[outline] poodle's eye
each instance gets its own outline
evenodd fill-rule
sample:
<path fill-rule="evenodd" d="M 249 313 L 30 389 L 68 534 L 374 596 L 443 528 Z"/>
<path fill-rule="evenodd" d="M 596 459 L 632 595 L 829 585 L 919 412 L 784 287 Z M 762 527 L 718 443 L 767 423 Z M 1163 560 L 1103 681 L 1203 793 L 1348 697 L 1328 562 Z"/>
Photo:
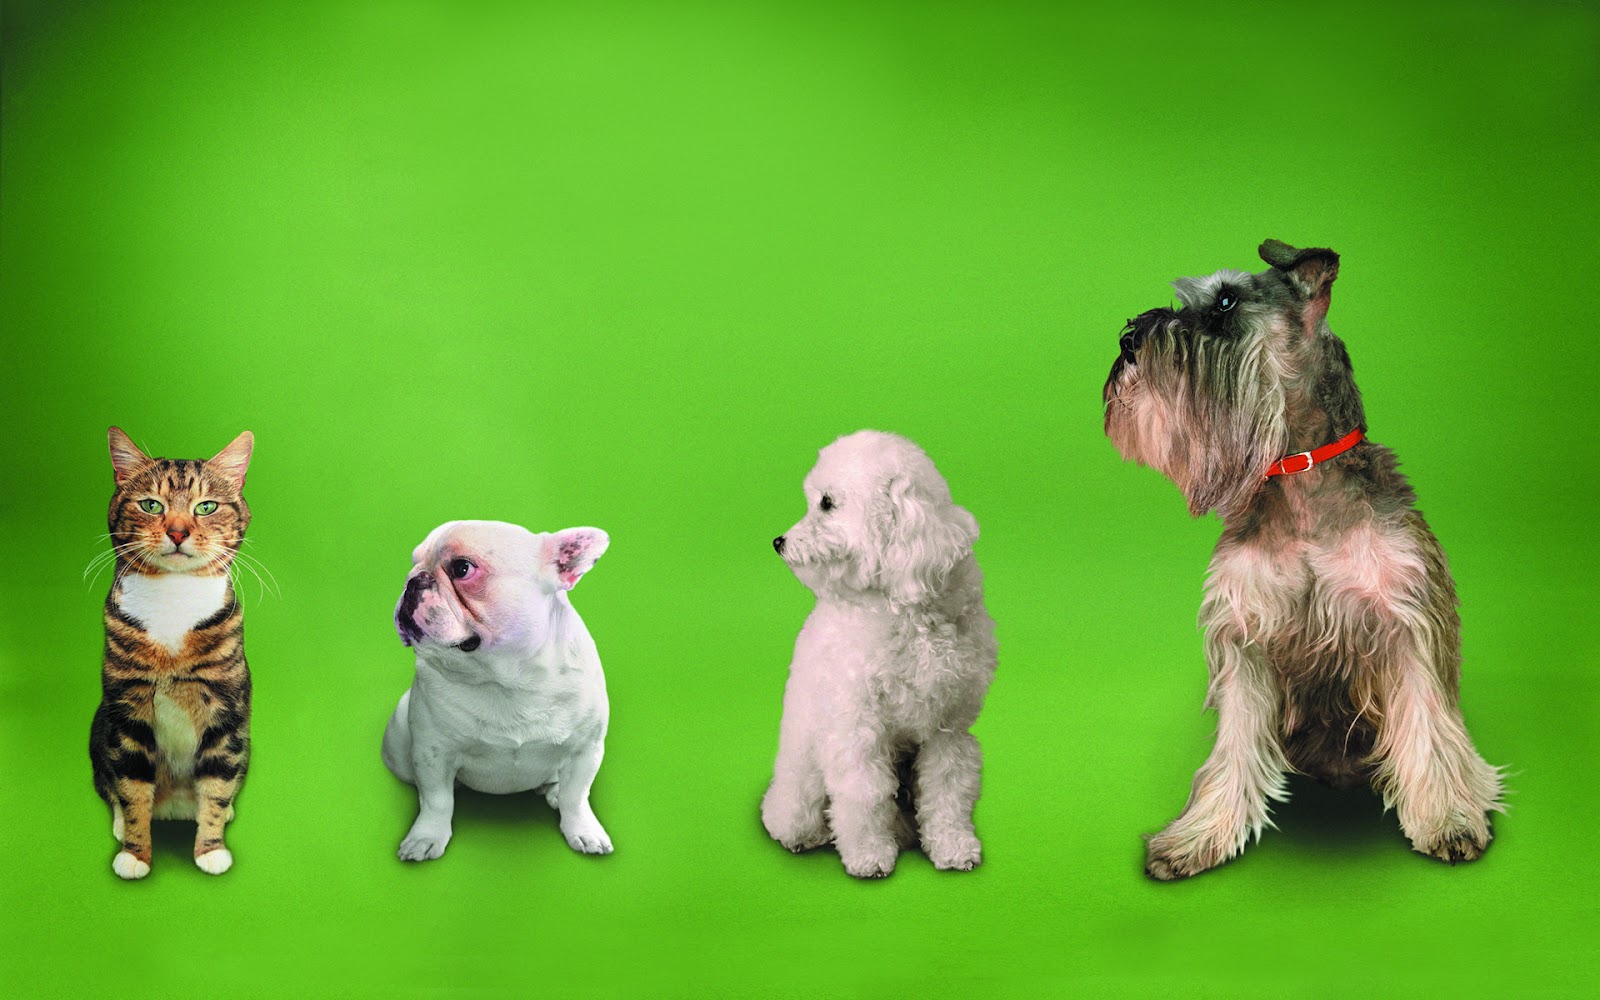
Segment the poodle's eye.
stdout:
<path fill-rule="evenodd" d="M 819 507 L 822 511 L 827 512 L 833 510 L 835 506 L 835 502 L 829 494 L 823 494 L 819 502 Z"/>

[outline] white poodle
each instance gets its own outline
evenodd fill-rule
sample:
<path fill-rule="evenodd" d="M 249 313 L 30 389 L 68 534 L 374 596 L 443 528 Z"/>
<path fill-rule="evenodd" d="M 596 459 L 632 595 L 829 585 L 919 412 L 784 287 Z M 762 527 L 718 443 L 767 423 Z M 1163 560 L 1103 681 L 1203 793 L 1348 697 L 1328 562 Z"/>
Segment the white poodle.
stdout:
<path fill-rule="evenodd" d="M 862 430 L 826 446 L 804 484 L 809 512 L 773 546 L 817 600 L 798 637 L 786 689 L 774 779 L 762 802 L 763 823 L 773 838 L 796 853 L 833 841 L 849 874 L 880 878 L 893 872 L 900 847 L 916 841 L 938 869 L 971 870 L 982 858 L 971 815 L 980 789 L 981 750 L 971 732 L 996 666 L 994 624 L 983 604 L 981 572 L 971 550 L 979 529 L 971 514 L 953 503 L 946 483 L 924 451 L 901 436 Z"/>

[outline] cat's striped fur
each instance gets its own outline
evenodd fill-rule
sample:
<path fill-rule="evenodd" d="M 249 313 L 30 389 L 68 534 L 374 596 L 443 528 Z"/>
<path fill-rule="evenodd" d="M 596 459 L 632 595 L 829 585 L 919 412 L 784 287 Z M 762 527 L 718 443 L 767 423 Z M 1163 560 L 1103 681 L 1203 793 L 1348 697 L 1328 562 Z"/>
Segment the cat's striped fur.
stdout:
<path fill-rule="evenodd" d="M 205 871 L 219 875 L 233 864 L 223 836 L 248 764 L 251 683 L 242 644 L 242 613 L 228 575 L 251 515 L 241 493 L 254 439 L 248 430 L 207 461 L 149 458 L 117 427 L 108 433 L 116 486 L 107 518 L 116 561 L 113 583 L 104 608 L 103 698 L 92 722 L 89 748 L 95 788 L 113 811 L 113 836 L 121 843 L 112 868 L 122 878 L 143 878 L 151 868 L 151 819 L 196 819 L 195 862 Z"/>

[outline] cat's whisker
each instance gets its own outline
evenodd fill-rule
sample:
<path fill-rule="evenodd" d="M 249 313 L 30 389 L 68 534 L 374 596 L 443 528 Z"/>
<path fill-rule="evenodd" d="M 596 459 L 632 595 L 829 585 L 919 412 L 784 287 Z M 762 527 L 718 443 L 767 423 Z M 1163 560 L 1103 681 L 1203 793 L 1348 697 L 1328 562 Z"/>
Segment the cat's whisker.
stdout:
<path fill-rule="evenodd" d="M 97 553 L 90 561 L 83 571 L 82 578 L 87 579 L 91 587 L 107 566 L 113 564 L 120 557 L 125 557 L 130 553 L 138 549 L 141 543 L 135 541 L 116 546 L 109 550 Z M 93 577 L 89 578 L 92 569 Z"/>
<path fill-rule="evenodd" d="M 235 561 L 229 564 L 228 569 L 231 578 L 234 582 L 236 595 L 242 590 L 243 580 L 243 574 L 248 571 L 255 576 L 258 582 L 258 600 L 264 600 L 265 586 L 259 574 L 246 563 Z"/>
<path fill-rule="evenodd" d="M 246 553 L 241 550 L 235 553 L 236 558 L 242 566 L 249 569 L 260 579 L 263 572 L 270 580 L 270 587 L 273 591 L 275 596 L 281 598 L 281 588 L 272 570 L 259 558 Z"/>

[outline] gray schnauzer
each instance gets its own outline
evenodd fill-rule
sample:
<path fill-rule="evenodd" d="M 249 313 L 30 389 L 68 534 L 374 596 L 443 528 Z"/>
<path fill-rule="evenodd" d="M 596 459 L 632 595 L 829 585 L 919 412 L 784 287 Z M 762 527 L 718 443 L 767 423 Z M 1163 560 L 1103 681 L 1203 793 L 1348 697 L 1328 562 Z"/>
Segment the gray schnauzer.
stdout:
<path fill-rule="evenodd" d="M 1181 815 L 1148 842 L 1146 874 L 1161 881 L 1191 876 L 1232 859 L 1268 824 L 1269 800 L 1286 800 L 1286 773 L 1294 770 L 1340 788 L 1369 783 L 1379 790 L 1416 851 L 1453 863 L 1478 858 L 1492 838 L 1487 813 L 1502 810 L 1500 773 L 1475 752 L 1458 706 L 1460 652 L 1458 603 L 1443 554 L 1390 450 L 1365 438 L 1366 421 L 1346 348 L 1325 322 L 1339 258 L 1330 249 L 1297 249 L 1270 239 L 1258 251 L 1270 269 L 1256 274 L 1227 270 L 1174 282 L 1181 308 L 1149 310 L 1128 323 L 1104 390 L 1106 432 L 1124 457 L 1151 466 L 1175 481 L 1195 517 L 1217 510 L 1225 525 L 1211 562 L 1200 612 L 1210 673 L 1207 704 L 1218 711 L 1217 739 Z"/>

